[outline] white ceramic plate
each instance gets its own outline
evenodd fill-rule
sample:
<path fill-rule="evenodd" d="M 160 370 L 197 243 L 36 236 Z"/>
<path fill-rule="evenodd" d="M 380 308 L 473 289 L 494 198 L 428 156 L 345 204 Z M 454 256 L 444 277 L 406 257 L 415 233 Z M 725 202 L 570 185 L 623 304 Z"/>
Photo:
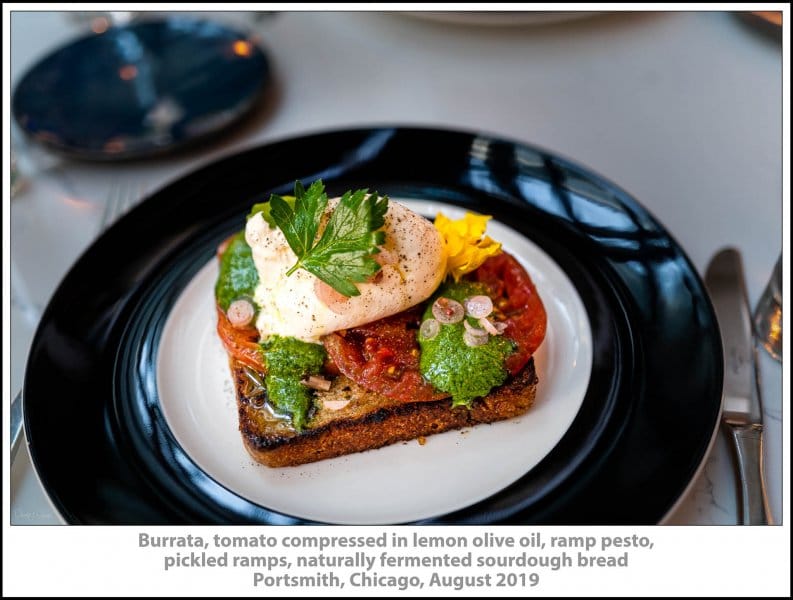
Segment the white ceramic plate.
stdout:
<path fill-rule="evenodd" d="M 497 492 L 527 473 L 558 444 L 579 410 L 588 386 L 592 362 L 592 335 L 584 306 L 571 281 L 553 260 L 535 244 L 501 222 L 490 221 L 487 233 L 518 259 L 529 272 L 543 300 L 548 316 L 547 337 L 534 357 L 539 380 L 536 402 L 527 414 L 511 420 L 428 437 L 424 447 L 415 441 L 297 467 L 275 469 L 256 464 L 245 450 L 238 429 L 236 402 L 225 351 L 217 337 L 214 292 L 217 267 L 214 259 L 204 266 L 179 297 L 166 323 L 159 350 L 157 369 L 158 391 L 166 421 L 182 448 L 208 475 L 233 492 L 268 509 L 306 519 L 332 523 L 355 524 L 403 523 L 441 515 L 470 505 Z M 465 210 L 450 205 L 406 199 L 403 203 L 427 217 L 442 211 L 451 218 L 460 218 Z"/>

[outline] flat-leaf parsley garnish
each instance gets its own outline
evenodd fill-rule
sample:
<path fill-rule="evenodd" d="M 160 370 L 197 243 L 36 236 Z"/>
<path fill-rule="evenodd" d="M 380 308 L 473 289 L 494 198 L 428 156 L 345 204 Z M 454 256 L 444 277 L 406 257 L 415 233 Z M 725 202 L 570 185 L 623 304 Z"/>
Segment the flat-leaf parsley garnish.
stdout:
<path fill-rule="evenodd" d="M 315 181 L 306 191 L 299 181 L 294 186 L 294 203 L 274 194 L 270 199 L 270 217 L 281 230 L 298 260 L 286 273 L 290 275 L 300 268 L 305 269 L 346 297 L 361 295 L 355 284 L 363 282 L 380 270 L 380 266 L 372 256 L 380 252 L 378 246 L 384 243 L 385 233 L 381 230 L 388 205 L 388 198 L 362 189 L 346 192 L 332 212 L 320 237 L 316 239 L 320 224 L 328 203 L 328 198 L 321 181 Z"/>

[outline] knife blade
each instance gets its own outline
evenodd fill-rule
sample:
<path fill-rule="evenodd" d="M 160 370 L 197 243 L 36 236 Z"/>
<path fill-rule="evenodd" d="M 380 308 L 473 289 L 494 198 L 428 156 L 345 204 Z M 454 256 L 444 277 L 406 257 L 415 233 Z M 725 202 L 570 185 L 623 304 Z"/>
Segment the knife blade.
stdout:
<path fill-rule="evenodd" d="M 721 334 L 724 357 L 724 375 L 722 424 L 732 438 L 736 453 L 742 492 L 742 524 L 766 524 L 770 523 L 768 503 L 763 470 L 763 419 L 756 359 L 756 348 L 753 342 L 751 319 L 741 256 L 735 248 L 725 248 L 718 252 L 711 261 L 706 271 L 705 282 L 715 310 Z"/>

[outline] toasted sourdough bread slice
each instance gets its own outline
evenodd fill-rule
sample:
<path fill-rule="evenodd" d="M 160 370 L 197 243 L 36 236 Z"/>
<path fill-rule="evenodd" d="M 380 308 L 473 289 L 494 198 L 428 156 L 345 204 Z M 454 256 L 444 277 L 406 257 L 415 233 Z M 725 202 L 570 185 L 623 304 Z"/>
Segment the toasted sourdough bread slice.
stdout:
<path fill-rule="evenodd" d="M 308 428 L 299 433 L 268 412 L 263 394 L 250 395 L 245 366 L 231 357 L 230 362 L 236 390 L 240 430 L 246 449 L 256 461 L 271 467 L 293 466 L 376 448 L 450 430 L 508 419 L 526 412 L 534 402 L 538 380 L 532 358 L 518 374 L 483 398 L 475 400 L 471 409 L 464 407 L 451 408 L 451 399 L 422 402 L 401 402 L 367 390 L 343 375 L 334 378 L 330 391 L 318 392 L 319 406 L 326 400 L 350 400 L 341 410 L 319 409 L 310 421 Z"/>

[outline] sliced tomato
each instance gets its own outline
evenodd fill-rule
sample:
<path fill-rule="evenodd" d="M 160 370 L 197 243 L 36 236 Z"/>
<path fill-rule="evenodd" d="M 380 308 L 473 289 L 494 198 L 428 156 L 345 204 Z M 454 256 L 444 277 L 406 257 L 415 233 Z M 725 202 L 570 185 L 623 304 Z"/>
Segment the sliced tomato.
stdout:
<path fill-rule="evenodd" d="M 506 326 L 504 335 L 513 340 L 517 346 L 516 352 L 508 357 L 506 365 L 511 375 L 515 375 L 520 372 L 545 338 L 547 323 L 547 316 L 542 302 L 530 277 L 520 263 L 510 254 L 504 252 L 496 256 L 488 258 L 479 268 L 470 275 L 470 279 L 487 284 L 496 308 L 503 315 Z"/>
<path fill-rule="evenodd" d="M 254 327 L 236 328 L 232 326 L 224 311 L 217 306 L 217 330 L 221 340 L 229 354 L 237 360 L 259 372 L 265 372 L 265 366 L 261 347 L 258 342 L 259 338 L 258 330 Z"/>
<path fill-rule="evenodd" d="M 419 370 L 420 349 L 416 338 L 424 306 L 419 306 L 404 312 L 364 325 L 328 335 L 323 339 L 330 360 L 340 372 L 364 387 L 389 397 L 409 401 L 428 401 L 449 396 L 437 391 L 424 379 Z M 545 337 L 547 318 L 543 304 L 529 275 L 515 258 L 505 252 L 489 259 L 468 277 L 486 284 L 497 308 L 498 316 L 506 325 L 504 334 L 516 343 L 516 351 L 507 360 L 506 367 L 512 375 L 519 374 Z"/>
<path fill-rule="evenodd" d="M 419 370 L 419 350 L 417 335 L 421 317 L 421 308 L 416 308 L 364 325 L 328 335 L 323 340 L 330 359 L 342 373 L 363 387 L 382 394 L 387 397 L 409 401 L 428 401 L 448 396 L 448 394 L 439 393 L 424 379 Z"/>

